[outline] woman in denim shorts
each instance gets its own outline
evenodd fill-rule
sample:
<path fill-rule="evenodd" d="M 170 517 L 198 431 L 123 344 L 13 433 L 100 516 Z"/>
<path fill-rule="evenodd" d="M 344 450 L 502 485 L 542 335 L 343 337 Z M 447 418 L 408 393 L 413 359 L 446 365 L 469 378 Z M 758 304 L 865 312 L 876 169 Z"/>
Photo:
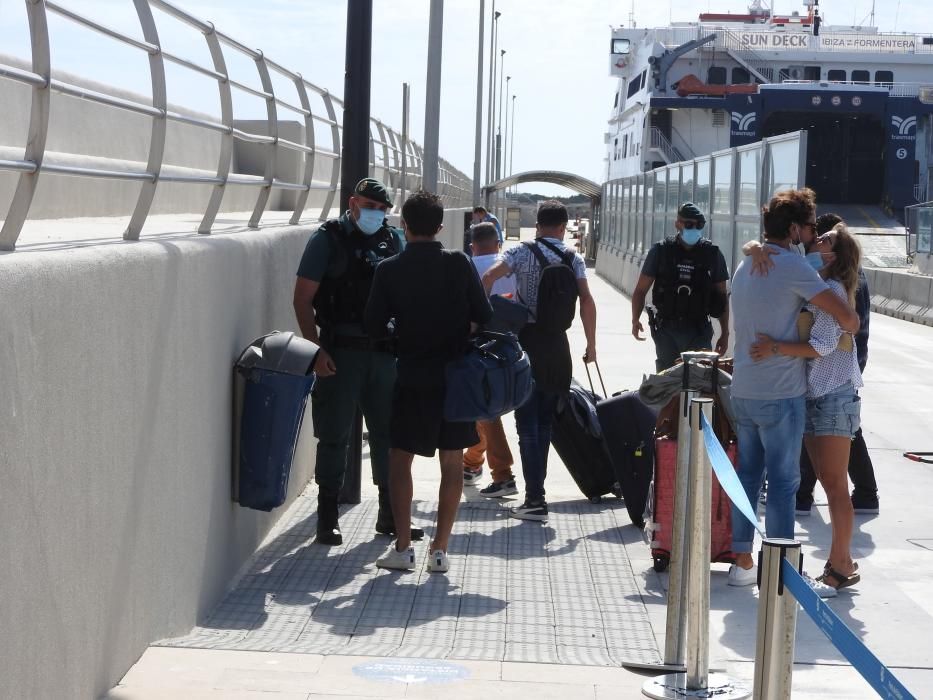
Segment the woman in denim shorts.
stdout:
<path fill-rule="evenodd" d="M 854 513 L 849 495 L 847 471 L 851 441 L 860 425 L 860 401 L 856 390 L 863 385 L 851 336 L 843 332 L 832 316 L 809 304 L 805 310 L 814 315 L 808 342 L 779 342 L 761 334 L 752 347 L 752 357 L 757 359 L 776 354 L 807 358 L 808 385 L 804 442 L 814 468 L 828 498 L 832 531 L 830 555 L 819 581 L 836 589 L 849 587 L 859 581 L 858 567 L 851 557 L 850 546 L 853 529 Z M 826 264 L 821 267 L 820 273 L 834 292 L 854 306 L 860 260 L 859 244 L 842 223 L 819 237 L 816 246 Z"/>

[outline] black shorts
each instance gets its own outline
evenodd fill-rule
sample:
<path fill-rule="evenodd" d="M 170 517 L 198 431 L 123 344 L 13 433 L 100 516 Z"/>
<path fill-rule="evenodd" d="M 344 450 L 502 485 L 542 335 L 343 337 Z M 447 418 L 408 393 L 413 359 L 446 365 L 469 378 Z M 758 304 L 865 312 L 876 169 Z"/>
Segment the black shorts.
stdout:
<path fill-rule="evenodd" d="M 427 388 L 406 386 L 396 383 L 393 398 L 390 428 L 390 447 L 423 456 L 433 457 L 436 450 L 462 450 L 477 444 L 479 439 L 474 422 L 448 422 L 443 419 L 444 395 L 444 387 L 433 387 Z"/>

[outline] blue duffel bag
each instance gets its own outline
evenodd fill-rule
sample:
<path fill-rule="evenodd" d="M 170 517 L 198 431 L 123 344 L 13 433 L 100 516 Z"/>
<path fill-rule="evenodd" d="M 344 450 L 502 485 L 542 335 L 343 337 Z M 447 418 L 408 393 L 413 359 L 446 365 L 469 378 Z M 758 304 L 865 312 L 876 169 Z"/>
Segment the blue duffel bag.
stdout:
<path fill-rule="evenodd" d="M 449 363 L 446 368 L 446 391 L 444 409 L 444 420 L 451 422 L 469 422 L 479 420 L 492 420 L 512 411 L 523 404 L 529 397 L 534 385 L 528 356 L 522 348 L 514 334 L 483 331 L 471 338 L 468 350 L 464 355 Z"/>

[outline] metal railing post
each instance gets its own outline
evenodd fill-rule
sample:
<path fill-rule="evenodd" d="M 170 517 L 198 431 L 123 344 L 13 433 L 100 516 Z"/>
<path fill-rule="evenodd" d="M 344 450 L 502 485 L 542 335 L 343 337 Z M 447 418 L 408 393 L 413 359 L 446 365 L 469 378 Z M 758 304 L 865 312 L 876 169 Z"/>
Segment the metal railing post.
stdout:
<path fill-rule="evenodd" d="M 709 673 L 709 634 L 710 536 L 712 471 L 702 432 L 701 413 L 711 422 L 713 399 L 695 398 L 691 400 L 689 414 L 690 438 L 687 511 L 686 523 L 690 533 L 686 538 L 685 564 L 686 598 L 686 672 L 666 675 L 649 680 L 643 686 L 643 695 L 660 700 L 675 698 L 716 698 L 720 700 L 737 700 L 749 697 L 751 692 L 747 685 L 719 673 Z"/>
<path fill-rule="evenodd" d="M 216 173 L 221 183 L 214 186 L 207 206 L 198 229 L 199 234 L 209 234 L 221 206 L 226 189 L 226 183 L 231 171 L 234 146 L 232 92 L 229 80 L 217 80 L 221 113 L 221 121 L 228 131 L 221 133 L 220 148 Z M 227 77 L 227 68 L 222 46 L 212 23 L 209 30 L 204 36 L 211 56 L 215 71 Z"/>
<path fill-rule="evenodd" d="M 268 134 L 273 140 L 265 146 L 267 151 L 264 178 L 266 183 L 261 188 L 253 211 L 248 224 L 249 228 L 258 228 L 262 216 L 268 203 L 275 177 L 278 143 L 278 130 L 277 107 L 275 99 L 274 88 L 265 58 L 261 51 L 257 51 L 255 62 L 263 90 L 267 94 L 266 101 Z"/>
<path fill-rule="evenodd" d="M 342 158 L 341 153 L 341 128 L 338 124 L 336 112 L 334 108 L 333 97 L 326 90 L 321 96 L 331 124 L 332 148 L 333 152 L 337 154 L 331 161 L 331 179 L 328 194 L 322 207 L 320 219 L 325 221 L 337 192 L 340 175 Z M 343 213 L 338 210 L 338 216 Z"/>
<path fill-rule="evenodd" d="M 35 166 L 34 170 L 21 172 L 18 182 L 0 233 L 0 250 L 13 250 L 27 217 L 34 196 L 44 157 L 49 123 L 51 87 L 50 66 L 50 45 L 47 14 L 44 2 L 40 0 L 29 0 L 26 4 L 29 25 L 32 62 L 32 72 L 44 79 L 44 85 L 33 84 L 28 132 L 24 156 L 24 161 L 31 161 Z"/>
<path fill-rule="evenodd" d="M 152 177 L 150 181 L 142 183 L 136 206 L 123 236 L 124 240 L 137 240 L 151 208 L 162 167 L 165 147 L 167 126 L 167 98 L 165 68 L 163 55 L 160 51 L 148 55 L 151 79 L 152 107 L 158 110 L 160 114 L 152 117 L 152 124 L 149 153 L 146 170 Z M 145 41 L 159 47 L 160 43 L 157 29 L 148 0 L 133 0 Z"/>
<path fill-rule="evenodd" d="M 303 78 L 298 73 L 293 80 L 302 107 L 306 112 L 304 119 L 305 131 L 303 144 L 310 149 L 305 155 L 304 171 L 301 183 L 308 188 L 298 194 L 289 224 L 298 224 L 310 194 L 313 178 L 315 158 L 315 144 L 314 121 L 309 99 Z"/>
<path fill-rule="evenodd" d="M 792 540 L 776 539 L 763 539 L 759 568 L 760 584 L 753 692 L 754 700 L 789 700 L 791 695 L 794 645 L 797 614 L 797 602 L 791 593 L 785 588 L 781 572 L 782 560 L 786 558 L 796 570 L 800 570 L 802 562 L 801 543 Z"/>

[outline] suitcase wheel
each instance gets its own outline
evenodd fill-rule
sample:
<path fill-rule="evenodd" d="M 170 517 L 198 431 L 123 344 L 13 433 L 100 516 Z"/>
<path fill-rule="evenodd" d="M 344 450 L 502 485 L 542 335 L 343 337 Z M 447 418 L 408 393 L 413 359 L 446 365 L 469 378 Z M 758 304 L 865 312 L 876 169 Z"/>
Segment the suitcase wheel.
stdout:
<path fill-rule="evenodd" d="M 589 502 L 595 504 L 599 504 L 602 500 L 602 496 L 598 495 L 594 496 L 592 496 L 588 498 Z"/>
<path fill-rule="evenodd" d="M 653 558 L 653 567 L 656 572 L 661 573 L 667 570 L 669 566 L 670 561 L 668 556 L 664 555 L 655 555 Z"/>

